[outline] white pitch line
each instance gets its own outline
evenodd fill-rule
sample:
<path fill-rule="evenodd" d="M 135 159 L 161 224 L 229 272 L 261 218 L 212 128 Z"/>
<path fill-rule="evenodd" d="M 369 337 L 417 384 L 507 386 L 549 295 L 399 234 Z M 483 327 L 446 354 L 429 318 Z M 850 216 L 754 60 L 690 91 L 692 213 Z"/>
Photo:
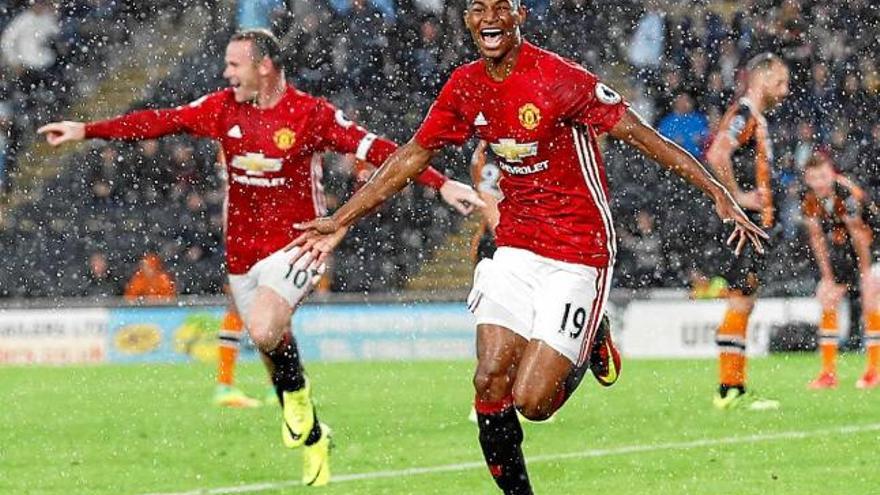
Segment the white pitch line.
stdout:
<path fill-rule="evenodd" d="M 723 445 L 746 444 L 784 440 L 796 440 L 829 435 L 841 435 L 880 431 L 880 422 L 862 425 L 854 425 L 807 431 L 793 431 L 754 435 L 701 439 L 689 441 L 641 445 L 634 445 L 603 449 L 594 449 L 574 452 L 528 456 L 526 461 L 530 464 L 582 458 L 591 458 L 672 450 L 682 450 Z M 402 477 L 460 471 L 485 467 L 485 463 L 480 461 L 394 470 L 378 471 L 332 476 L 332 484 L 354 481 Z M 199 489 L 182 492 L 150 493 L 146 495 L 223 495 L 249 493 L 280 489 L 300 485 L 300 481 L 280 481 L 207 489 Z"/>

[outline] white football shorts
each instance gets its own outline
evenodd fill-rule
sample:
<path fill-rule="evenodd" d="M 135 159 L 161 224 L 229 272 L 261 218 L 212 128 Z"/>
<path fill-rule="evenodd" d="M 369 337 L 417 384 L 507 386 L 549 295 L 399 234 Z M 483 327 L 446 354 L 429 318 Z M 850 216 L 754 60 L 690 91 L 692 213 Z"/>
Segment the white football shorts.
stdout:
<path fill-rule="evenodd" d="M 290 261 L 300 248 L 295 248 L 290 251 L 280 250 L 257 262 L 247 273 L 239 275 L 229 274 L 230 287 L 235 303 L 240 314 L 247 320 L 258 287 L 268 287 L 279 295 L 294 308 L 308 295 L 320 279 L 326 268 L 323 264 L 317 269 L 307 269 L 310 260 L 307 256 L 302 258 L 294 265 L 290 265 Z"/>
<path fill-rule="evenodd" d="M 475 270 L 473 287 L 467 300 L 469 309 L 475 316 L 478 324 L 492 324 L 504 327 L 529 340 L 535 339 L 543 341 L 576 365 L 584 364 L 589 356 L 590 346 L 605 310 L 611 286 L 612 267 L 600 268 L 560 261 L 541 256 L 527 250 L 508 247 L 499 247 L 492 258 L 480 261 Z"/>

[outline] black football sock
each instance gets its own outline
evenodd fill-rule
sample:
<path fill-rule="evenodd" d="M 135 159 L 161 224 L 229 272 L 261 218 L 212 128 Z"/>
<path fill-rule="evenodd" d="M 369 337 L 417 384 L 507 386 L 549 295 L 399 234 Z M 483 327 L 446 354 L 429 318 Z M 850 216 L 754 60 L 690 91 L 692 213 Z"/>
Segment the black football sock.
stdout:
<path fill-rule="evenodd" d="M 276 349 L 266 354 L 274 365 L 272 379 L 280 403 L 283 408 L 283 392 L 297 391 L 305 387 L 305 376 L 295 339 L 289 331 L 284 336 Z M 307 446 L 315 444 L 321 437 L 322 429 L 315 409 L 313 406 L 314 423 L 304 444 Z"/>
<path fill-rule="evenodd" d="M 513 405 L 512 396 L 496 402 L 476 400 L 475 407 L 477 414 L 479 430 L 479 441 L 489 470 L 499 488 L 507 495 L 529 495 L 533 493 L 529 480 L 521 447 L 523 439 L 523 433 Z"/>
<path fill-rule="evenodd" d="M 273 364 L 272 380 L 280 400 L 282 392 L 288 392 L 302 389 L 305 385 L 305 376 L 304 372 L 295 340 L 289 331 L 283 337 L 276 348 L 266 354 Z"/>

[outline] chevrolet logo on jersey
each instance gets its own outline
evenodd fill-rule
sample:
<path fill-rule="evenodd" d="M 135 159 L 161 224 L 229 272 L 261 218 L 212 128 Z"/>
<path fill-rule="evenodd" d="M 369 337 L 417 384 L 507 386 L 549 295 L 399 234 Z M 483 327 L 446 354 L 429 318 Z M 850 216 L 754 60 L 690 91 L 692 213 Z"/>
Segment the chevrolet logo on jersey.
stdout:
<path fill-rule="evenodd" d="M 538 142 L 524 143 L 517 143 L 514 139 L 502 138 L 496 143 L 490 143 L 490 149 L 499 157 L 507 162 L 516 163 L 521 163 L 525 157 L 529 157 L 536 156 L 538 151 Z"/>
<path fill-rule="evenodd" d="M 231 163 L 234 168 L 246 171 L 247 175 L 261 175 L 265 172 L 277 172 L 281 170 L 282 166 L 282 159 L 278 158 L 267 158 L 261 153 L 247 153 L 243 156 L 237 154 L 233 159 Z"/>

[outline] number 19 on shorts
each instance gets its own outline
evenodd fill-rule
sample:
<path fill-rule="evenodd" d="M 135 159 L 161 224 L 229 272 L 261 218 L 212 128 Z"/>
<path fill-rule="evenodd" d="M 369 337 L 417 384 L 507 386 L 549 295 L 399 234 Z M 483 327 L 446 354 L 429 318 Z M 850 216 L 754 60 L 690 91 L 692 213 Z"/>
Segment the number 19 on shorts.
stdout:
<path fill-rule="evenodd" d="M 575 339 L 579 338 L 587 323 L 587 316 L 585 308 L 573 306 L 570 302 L 565 304 L 564 311 L 560 325 L 559 333 L 563 334 L 567 333 L 570 338 Z"/>

